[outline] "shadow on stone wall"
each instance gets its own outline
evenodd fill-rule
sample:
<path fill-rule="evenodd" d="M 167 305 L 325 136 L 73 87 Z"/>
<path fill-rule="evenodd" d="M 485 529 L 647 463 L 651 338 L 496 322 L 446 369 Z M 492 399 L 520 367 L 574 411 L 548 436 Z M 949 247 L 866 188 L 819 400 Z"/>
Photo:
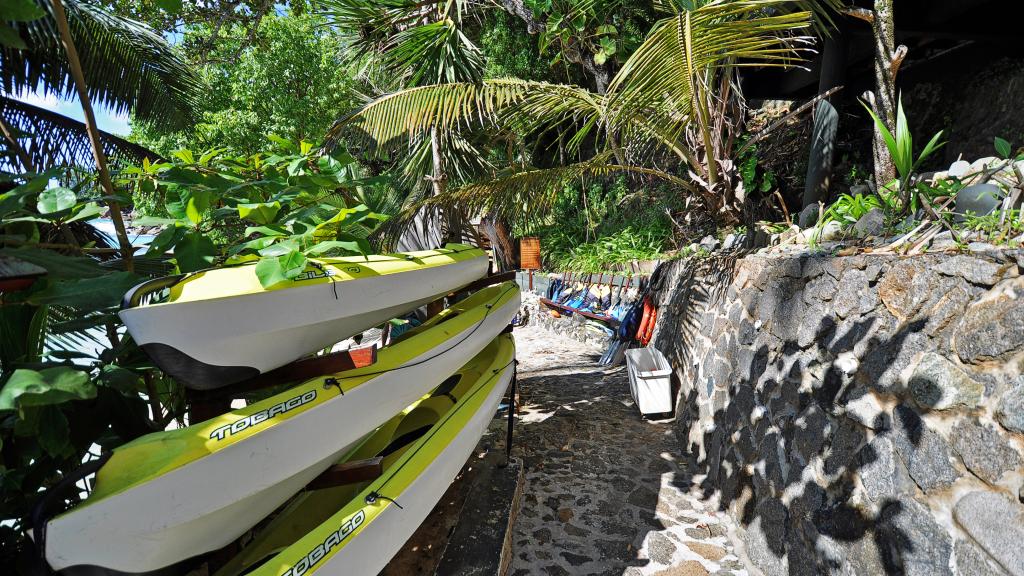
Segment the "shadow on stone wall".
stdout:
<path fill-rule="evenodd" d="M 655 344 L 672 360 L 683 391 L 677 407 L 677 433 L 695 476 L 678 482 L 682 490 L 695 487 L 742 523 L 747 555 L 765 574 L 954 574 L 1024 574 L 1020 542 L 1024 535 L 1024 508 L 1013 499 L 1022 476 L 1021 437 L 998 432 L 996 399 L 1013 400 L 1024 390 L 1009 377 L 1020 373 L 1019 345 L 972 340 L 1006 340 L 1007 330 L 965 326 L 965 310 L 991 286 L 1017 275 L 1017 264 L 1000 260 L 960 261 L 942 273 L 943 257 L 911 260 L 788 256 L 753 260 L 717 259 L 675 264 L 662 291 Z M 972 346 L 994 353 L 973 365 L 968 365 Z M 981 514 L 971 510 L 984 501 L 994 508 Z M 1016 321 L 1000 323 L 1012 331 Z"/>

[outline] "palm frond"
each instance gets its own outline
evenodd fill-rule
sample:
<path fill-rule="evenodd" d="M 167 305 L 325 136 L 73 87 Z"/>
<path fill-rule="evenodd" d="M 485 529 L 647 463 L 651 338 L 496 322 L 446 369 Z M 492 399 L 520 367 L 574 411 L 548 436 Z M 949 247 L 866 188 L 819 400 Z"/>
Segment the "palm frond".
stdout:
<path fill-rule="evenodd" d="M 140 120 L 171 129 L 186 128 L 194 122 L 194 110 L 201 84 L 198 75 L 175 52 L 165 39 L 142 23 L 111 14 L 99 5 L 81 0 L 64 0 L 65 8 L 72 36 L 79 54 L 90 99 L 116 113 L 131 113 Z M 24 50 L 0 46 L 0 82 L 7 93 L 29 92 L 38 89 L 65 99 L 76 93 L 65 52 L 53 17 L 51 4 L 44 0 L 34 0 L 47 15 L 35 21 L 10 23 L 27 46 Z"/>
<path fill-rule="evenodd" d="M 343 131 L 351 130 L 381 146 L 387 146 L 401 138 L 423 133 L 432 128 L 447 130 L 493 125 L 501 119 L 525 129 L 532 130 L 556 126 L 568 118 L 575 118 L 587 130 L 596 125 L 604 109 L 603 97 L 576 86 L 503 78 L 474 83 L 450 83 L 411 88 L 380 97 L 353 113 L 338 120 L 327 133 L 326 142 L 329 147 L 338 141 Z"/>
<path fill-rule="evenodd" d="M 57 113 L 0 95 L 0 117 L 20 135 L 19 142 L 28 155 L 35 168 L 40 170 L 52 166 L 77 166 L 91 171 L 95 166 L 85 124 Z M 106 155 L 113 167 L 123 164 L 141 164 L 144 158 L 156 161 L 161 159 L 159 155 L 143 147 L 112 134 L 100 131 L 100 138 Z M 10 172 L 19 172 L 12 164 L 4 165 L 4 161 L 0 158 L 0 170 L 11 168 Z"/>
<path fill-rule="evenodd" d="M 417 26 L 401 31 L 393 37 L 383 50 L 382 61 L 385 67 L 398 73 L 410 72 L 410 84 L 415 85 L 460 82 L 477 82 L 482 78 L 484 62 L 482 53 L 452 20 L 447 19 Z"/>
<path fill-rule="evenodd" d="M 549 214 L 560 190 L 570 182 L 603 177 L 618 173 L 629 173 L 653 176 L 690 190 L 691 184 L 675 176 L 653 168 L 609 163 L 611 152 L 606 152 L 586 161 L 552 168 L 510 171 L 490 180 L 475 182 L 409 206 L 397 220 L 405 220 L 424 207 L 434 206 L 444 208 L 456 206 L 470 214 L 490 213 L 518 224 L 522 224 L 540 219 Z"/>
<path fill-rule="evenodd" d="M 677 13 L 656 23 L 646 40 L 631 56 L 609 84 L 611 118 L 616 123 L 624 123 L 624 119 L 638 114 L 663 116 L 690 117 L 695 93 L 700 89 L 696 85 L 707 71 L 716 69 L 727 63 L 734 66 L 790 66 L 800 60 L 802 44 L 810 41 L 810 36 L 797 34 L 810 29 L 813 15 L 806 11 L 785 12 L 772 10 L 793 3 L 788 0 L 718 0 L 687 10 L 674 4 L 662 3 L 662 9 L 675 8 Z"/>
<path fill-rule="evenodd" d="M 440 134 L 440 150 L 444 169 L 448 180 L 457 184 L 467 182 L 484 174 L 492 174 L 496 168 L 488 161 L 485 150 L 456 130 Z M 408 152 L 404 157 L 400 169 L 399 186 L 409 191 L 408 197 L 413 201 L 417 201 L 425 197 L 430 186 L 427 178 L 433 171 L 431 143 L 428 137 L 418 136 L 409 141 Z"/>

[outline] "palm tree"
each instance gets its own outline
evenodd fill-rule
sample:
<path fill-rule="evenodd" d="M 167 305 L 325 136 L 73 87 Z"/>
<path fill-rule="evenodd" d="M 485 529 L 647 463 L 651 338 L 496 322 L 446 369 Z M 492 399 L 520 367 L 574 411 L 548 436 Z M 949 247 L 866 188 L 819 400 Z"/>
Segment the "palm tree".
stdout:
<path fill-rule="evenodd" d="M 484 62 L 480 51 L 462 29 L 473 3 L 466 0 L 413 1 L 409 0 L 323 0 L 324 13 L 340 32 L 347 35 L 352 58 L 366 60 L 377 75 L 385 77 L 390 85 L 406 88 L 449 83 L 477 83 L 482 79 Z M 398 184 L 407 190 L 406 206 L 412 206 L 429 197 L 443 197 L 451 181 L 463 182 L 493 169 L 476 141 L 455 130 L 441 131 L 432 127 L 400 143 L 386 147 L 399 153 Z M 444 236 L 455 239 L 462 235 L 466 225 L 459 210 L 446 210 L 441 223 L 446 230 Z M 397 234 L 390 234 L 388 240 L 397 240 Z"/>
<path fill-rule="evenodd" d="M 829 24 L 829 12 L 840 7 L 841 0 L 818 2 L 803 0 L 661 0 L 654 5 L 664 16 L 611 80 L 606 94 L 597 94 L 576 86 L 507 79 L 447 83 L 410 88 L 377 99 L 336 123 L 328 138 L 337 138 L 343 129 L 355 129 L 380 145 L 438 130 L 444 132 L 483 128 L 535 134 L 552 132 L 578 156 L 584 143 L 596 143 L 598 153 L 572 164 L 542 170 L 513 164 L 495 178 L 479 181 L 430 199 L 430 203 L 496 211 L 509 217 L 539 215 L 551 205 L 557 184 L 569 179 L 625 171 L 654 175 L 673 182 L 724 222 L 736 222 L 745 196 L 730 157 L 740 127 L 738 120 L 742 102 L 737 76 L 741 67 L 784 67 L 796 65 L 814 40 L 814 28 Z M 677 160 L 679 175 L 653 168 L 647 161 L 654 149 L 668 154 Z"/>

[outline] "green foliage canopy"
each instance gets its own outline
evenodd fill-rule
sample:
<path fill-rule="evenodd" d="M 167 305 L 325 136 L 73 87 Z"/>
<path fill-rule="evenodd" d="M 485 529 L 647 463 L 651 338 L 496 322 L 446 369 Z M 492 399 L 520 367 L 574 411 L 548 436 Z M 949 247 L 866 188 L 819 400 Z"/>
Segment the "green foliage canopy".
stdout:
<path fill-rule="evenodd" d="M 357 104 L 352 70 L 342 63 L 344 44 L 325 24 L 324 19 L 312 14 L 294 15 L 266 16 L 255 30 L 256 37 L 250 45 L 244 28 L 223 29 L 207 63 L 198 64 L 199 75 L 208 87 L 197 107 L 198 124 L 193 132 L 166 132 L 140 122 L 133 122 L 133 139 L 165 155 L 178 148 L 206 149 L 220 146 L 238 155 L 252 155 L 263 149 L 268 135 L 276 135 L 290 141 L 319 140 L 338 115 Z M 192 35 L 209 35 L 208 24 L 197 24 L 185 31 L 184 42 L 188 46 Z"/>

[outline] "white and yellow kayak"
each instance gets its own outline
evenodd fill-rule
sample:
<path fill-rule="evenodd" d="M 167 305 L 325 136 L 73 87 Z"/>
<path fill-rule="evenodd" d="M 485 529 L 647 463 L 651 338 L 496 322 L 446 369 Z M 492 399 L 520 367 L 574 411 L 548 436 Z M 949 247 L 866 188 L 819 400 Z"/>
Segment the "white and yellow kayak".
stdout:
<path fill-rule="evenodd" d="M 160 278 L 140 284 L 126 294 L 119 315 L 131 335 L 158 367 L 185 385 L 197 389 L 212 389 L 245 380 L 289 363 L 408 312 L 485 276 L 489 264 L 485 252 L 467 245 L 450 244 L 439 250 L 359 257 L 311 260 L 304 272 L 296 278 L 264 289 L 256 275 L 254 263 L 211 269 L 179 277 Z M 165 301 L 148 302 L 154 294 L 170 291 Z"/>
<path fill-rule="evenodd" d="M 440 499 L 467 460 L 492 418 L 514 375 L 515 345 L 510 333 L 498 337 L 458 373 L 456 379 L 395 416 L 342 459 L 341 463 L 382 456 L 383 475 L 368 482 L 305 491 L 298 495 L 214 576 L 327 576 L 376 575 L 392 559 Z"/>
<path fill-rule="evenodd" d="M 424 323 L 378 353 L 376 364 L 311 380 L 262 401 L 191 427 L 146 435 L 114 450 L 96 474 L 95 490 L 83 503 L 58 516 L 36 515 L 33 532 L 49 566 L 55 570 L 84 568 L 131 573 L 151 572 L 227 545 L 294 495 L 372 431 L 451 376 L 506 329 L 519 307 L 519 287 L 511 281 L 481 290 Z"/>

